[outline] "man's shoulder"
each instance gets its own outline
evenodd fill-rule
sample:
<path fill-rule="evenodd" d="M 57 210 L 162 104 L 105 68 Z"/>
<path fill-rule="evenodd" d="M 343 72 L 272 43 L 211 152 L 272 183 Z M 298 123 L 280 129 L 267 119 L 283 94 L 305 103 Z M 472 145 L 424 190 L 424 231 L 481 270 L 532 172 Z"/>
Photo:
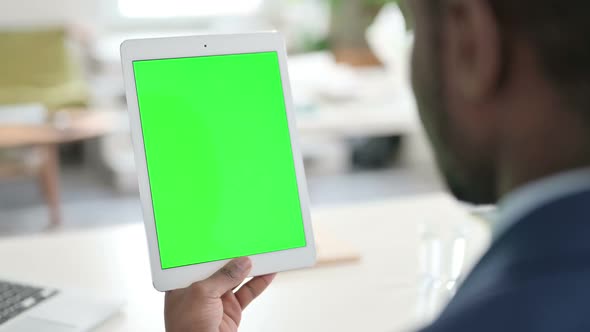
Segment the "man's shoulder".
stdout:
<path fill-rule="evenodd" d="M 461 331 L 590 331 L 590 315 L 586 312 L 590 299 L 590 289 L 587 285 L 590 276 L 590 203 L 590 191 L 573 194 L 539 208 L 525 217 L 495 242 L 475 268 L 439 319 L 424 332 Z"/>
<path fill-rule="evenodd" d="M 586 312 L 590 301 L 590 287 L 587 287 L 587 280 L 590 280 L 590 266 L 575 265 L 566 270 L 547 272 L 530 279 L 520 280 L 515 278 L 496 290 L 491 291 L 472 301 L 468 305 L 462 306 L 462 310 L 445 313 L 429 327 L 421 332 L 439 332 L 476 331 L 480 332 L 513 331 L 534 331 L 539 332 L 560 331 L 583 332 L 590 331 L 590 315 Z"/>

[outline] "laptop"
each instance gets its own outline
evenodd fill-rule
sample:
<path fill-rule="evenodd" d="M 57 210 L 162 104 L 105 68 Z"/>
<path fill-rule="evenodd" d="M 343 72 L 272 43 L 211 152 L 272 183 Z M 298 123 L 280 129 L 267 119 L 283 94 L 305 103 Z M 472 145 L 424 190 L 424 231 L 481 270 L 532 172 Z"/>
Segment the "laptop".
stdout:
<path fill-rule="evenodd" d="M 71 291 L 61 290 L 47 287 L 28 285 L 0 280 L 0 332 L 71 332 L 90 331 L 119 311 L 122 305 L 122 301 L 94 298 Z"/>

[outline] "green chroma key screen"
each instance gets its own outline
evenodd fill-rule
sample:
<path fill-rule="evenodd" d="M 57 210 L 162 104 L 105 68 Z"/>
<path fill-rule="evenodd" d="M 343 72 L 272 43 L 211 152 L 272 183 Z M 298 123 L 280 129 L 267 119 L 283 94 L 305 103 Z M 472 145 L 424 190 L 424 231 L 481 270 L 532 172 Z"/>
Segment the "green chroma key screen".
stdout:
<path fill-rule="evenodd" d="M 150 186 L 162 269 L 172 268 L 238 257 L 298 248 L 306 246 L 304 228 L 278 57 L 276 52 L 135 61 L 133 63 Z"/>

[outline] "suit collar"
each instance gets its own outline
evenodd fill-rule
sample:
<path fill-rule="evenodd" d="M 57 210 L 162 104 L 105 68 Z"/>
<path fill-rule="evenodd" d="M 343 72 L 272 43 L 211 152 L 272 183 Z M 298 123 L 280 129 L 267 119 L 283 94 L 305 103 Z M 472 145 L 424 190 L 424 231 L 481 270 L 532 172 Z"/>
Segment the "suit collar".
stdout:
<path fill-rule="evenodd" d="M 560 198 L 568 195 L 585 191 L 590 189 L 590 167 L 560 173 L 528 184 L 510 193 L 503 198 L 499 205 L 497 217 L 493 225 L 493 231 L 494 239 L 497 239 L 526 215 L 536 209 Z"/>
<path fill-rule="evenodd" d="M 443 316 L 459 311 L 466 306 L 487 296 L 492 296 L 509 288 L 518 280 L 526 280 L 535 278 L 556 269 L 573 269 L 582 264 L 590 264 L 590 209 L 590 190 L 572 193 L 543 206 L 537 208 L 524 215 L 510 228 L 496 239 L 489 250 L 475 267 L 444 312 Z"/>

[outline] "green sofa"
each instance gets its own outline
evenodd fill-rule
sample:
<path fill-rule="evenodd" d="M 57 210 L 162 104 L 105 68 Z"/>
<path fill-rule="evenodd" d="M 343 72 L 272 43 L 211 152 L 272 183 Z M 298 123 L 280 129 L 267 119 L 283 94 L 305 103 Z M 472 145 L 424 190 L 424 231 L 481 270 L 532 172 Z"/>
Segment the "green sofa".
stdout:
<path fill-rule="evenodd" d="M 34 29 L 0 30 L 0 105 L 31 103 L 41 103 L 51 112 L 64 107 L 87 105 L 89 97 L 88 87 L 83 77 L 79 63 L 73 58 L 71 50 L 68 46 L 66 30 L 62 28 L 44 28 Z"/>

